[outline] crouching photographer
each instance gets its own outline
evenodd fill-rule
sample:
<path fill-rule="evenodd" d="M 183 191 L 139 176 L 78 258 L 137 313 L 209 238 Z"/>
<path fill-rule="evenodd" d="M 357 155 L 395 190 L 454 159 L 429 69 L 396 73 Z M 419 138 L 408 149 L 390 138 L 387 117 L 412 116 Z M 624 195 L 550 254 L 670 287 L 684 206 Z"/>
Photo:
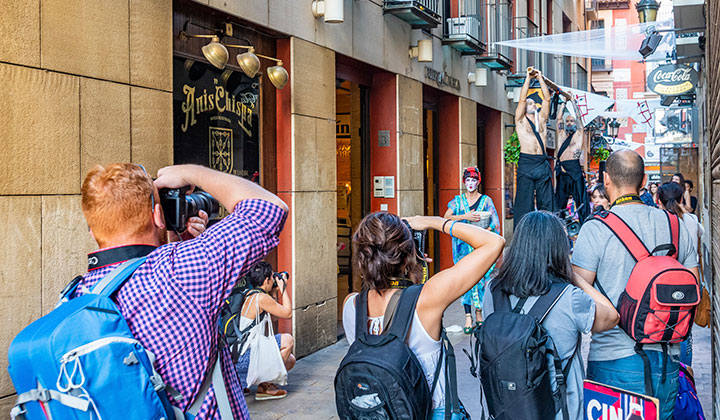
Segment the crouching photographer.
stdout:
<path fill-rule="evenodd" d="M 230 294 L 239 278 L 276 246 L 289 208 L 282 200 L 253 182 L 196 165 L 173 166 L 160 169 L 155 182 L 139 164 L 117 163 L 91 168 L 82 185 L 82 210 L 93 238 L 101 249 L 88 255 L 89 271 L 65 288 L 59 308 L 22 331 L 10 347 L 10 372 L 19 395 L 16 411 L 28 410 L 28 418 L 68 418 L 71 409 L 61 404 L 39 405 L 33 402 L 39 394 L 27 377 L 38 378 L 45 384 L 55 384 L 59 374 L 76 375 L 72 367 L 59 371 L 56 361 L 63 354 L 71 355 L 76 365 L 82 362 L 83 390 L 98 418 L 140 418 L 249 419 L 248 411 L 229 351 L 218 337 L 217 320 L 221 304 Z M 218 206 L 209 197 L 185 197 L 196 185 L 225 207 L 231 213 L 204 231 L 204 215 L 198 210 L 198 219 L 193 219 L 192 200 L 204 201 L 199 207 L 210 213 Z M 57 389 L 43 390 L 59 401 L 73 400 L 58 378 Z M 195 239 L 168 243 L 168 228 L 179 233 L 187 228 Z M 57 348 L 62 354 L 27 352 L 23 348 Z M 63 340 L 61 346 L 47 345 L 49 339 Z M 116 349 L 109 353 L 96 343 L 104 343 Z M 81 383 L 79 378 L 67 377 L 67 384 Z M 121 353 L 131 355 L 125 358 L 110 357 Z M 116 393 L 106 393 L 109 388 L 123 390 Z M 36 334 L 38 328 L 53 334 Z"/>
<path fill-rule="evenodd" d="M 271 316 L 278 318 L 288 319 L 292 317 L 292 304 L 287 288 L 287 283 L 289 276 L 287 272 L 275 273 L 269 263 L 261 261 L 252 268 L 246 277 L 250 289 L 244 292 L 245 298 L 238 316 L 238 329 L 240 337 L 240 353 L 236 366 L 236 370 L 245 393 L 250 393 L 248 388 L 253 385 L 257 385 L 255 400 L 269 400 L 287 397 L 287 391 L 277 387 L 276 384 L 285 385 L 288 371 L 295 365 L 295 358 L 293 354 L 294 340 L 291 334 L 273 334 Z"/>

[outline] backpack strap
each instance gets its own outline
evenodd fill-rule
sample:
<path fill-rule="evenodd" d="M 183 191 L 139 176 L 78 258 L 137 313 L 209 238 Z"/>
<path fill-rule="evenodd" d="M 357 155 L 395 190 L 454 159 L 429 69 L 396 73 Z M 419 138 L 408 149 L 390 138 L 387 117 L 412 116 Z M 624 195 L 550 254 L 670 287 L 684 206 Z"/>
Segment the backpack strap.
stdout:
<path fill-rule="evenodd" d="M 550 291 L 539 297 L 528 313 L 528 315 L 536 318 L 541 324 L 545 318 L 562 296 L 571 286 L 570 284 L 566 283 L 553 282 L 551 285 Z"/>
<path fill-rule="evenodd" d="M 665 212 L 668 222 L 670 228 L 670 232 L 671 242 L 674 247 L 674 253 L 672 249 L 668 254 L 670 256 L 674 256 L 675 260 L 679 258 L 679 238 L 680 234 L 679 223 L 679 217 L 666 211 Z"/>
<path fill-rule="evenodd" d="M 383 331 L 386 331 L 391 323 L 396 311 L 397 307 L 402 291 L 395 290 L 392 295 L 389 301 L 384 314 L 383 327 Z"/>
<path fill-rule="evenodd" d="M 97 283 L 95 285 L 91 290 L 91 294 L 96 294 L 108 297 L 112 295 L 129 279 L 139 266 L 145 262 L 147 257 L 140 257 L 127 260 L 114 269 Z"/>
<path fill-rule="evenodd" d="M 216 351 L 216 361 L 212 368 L 207 371 L 200 390 L 192 404 L 185 412 L 190 419 L 194 419 L 197 415 L 202 405 L 209 390 L 211 383 L 214 390 L 219 413 L 222 420 L 232 420 L 233 417 L 226 387 L 222 372 L 221 363 L 221 351 Z"/>
<path fill-rule="evenodd" d="M 367 297 L 368 291 L 366 290 L 361 292 L 356 296 L 355 301 L 355 318 L 356 340 L 367 337 L 367 321 L 368 317 L 367 310 Z"/>
<path fill-rule="evenodd" d="M 394 317 L 394 322 L 388 331 L 388 335 L 392 335 L 403 340 L 405 340 L 409 332 L 418 298 L 422 289 L 422 285 L 414 285 L 405 289 L 400 296 L 398 305 Z"/>
<path fill-rule="evenodd" d="M 593 218 L 601 222 L 609 228 L 628 251 L 636 262 L 637 262 L 652 255 L 635 232 L 619 216 L 614 213 L 609 211 L 605 211 L 594 215 Z"/>
<path fill-rule="evenodd" d="M 508 295 L 502 291 L 498 283 L 497 285 L 494 279 L 491 290 L 493 301 L 494 312 L 511 312 L 512 310 L 511 304 Z"/>

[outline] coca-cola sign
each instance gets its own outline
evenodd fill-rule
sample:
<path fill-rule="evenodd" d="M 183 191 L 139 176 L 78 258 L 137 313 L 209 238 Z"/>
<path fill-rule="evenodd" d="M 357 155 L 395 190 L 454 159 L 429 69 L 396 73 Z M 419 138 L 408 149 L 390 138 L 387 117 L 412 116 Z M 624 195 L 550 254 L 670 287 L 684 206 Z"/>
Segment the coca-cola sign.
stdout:
<path fill-rule="evenodd" d="M 647 81 L 648 88 L 652 91 L 660 95 L 667 96 L 677 96 L 693 92 L 698 83 L 698 74 L 693 68 L 686 65 L 678 64 L 669 64 L 658 67 L 649 74 Z"/>

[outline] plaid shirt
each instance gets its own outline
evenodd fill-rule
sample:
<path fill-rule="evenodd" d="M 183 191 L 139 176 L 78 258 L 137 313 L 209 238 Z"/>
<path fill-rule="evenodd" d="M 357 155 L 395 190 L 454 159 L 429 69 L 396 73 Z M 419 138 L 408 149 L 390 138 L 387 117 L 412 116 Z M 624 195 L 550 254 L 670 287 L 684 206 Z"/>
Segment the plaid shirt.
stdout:
<path fill-rule="evenodd" d="M 233 213 L 193 240 L 168 244 L 155 250 L 115 295 L 115 300 L 134 337 L 157 356 L 155 367 L 166 383 L 181 393 L 184 398 L 176 405 L 183 410 L 187 410 L 199 392 L 205 375 L 215 362 L 215 349 L 218 343 L 218 317 L 220 304 L 230 293 L 237 280 L 279 243 L 278 237 L 287 214 L 277 206 L 262 200 L 246 200 L 238 203 Z M 234 419 L 250 419 L 241 387 L 228 350 L 225 346 L 221 354 L 222 369 Z M 197 420 L 220 419 L 214 390 L 211 385 L 197 416 Z M 90 288 L 120 263 L 89 271 L 77 289 L 76 297 L 82 293 L 83 286 Z"/>

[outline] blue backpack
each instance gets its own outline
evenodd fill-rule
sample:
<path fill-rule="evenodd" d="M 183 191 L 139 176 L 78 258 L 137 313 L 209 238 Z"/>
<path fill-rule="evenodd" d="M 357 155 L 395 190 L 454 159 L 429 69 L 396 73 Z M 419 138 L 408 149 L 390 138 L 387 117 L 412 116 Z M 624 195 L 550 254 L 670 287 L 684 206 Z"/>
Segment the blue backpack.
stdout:
<path fill-rule="evenodd" d="M 697 395 L 694 378 L 687 369 L 685 365 L 680 364 L 679 381 L 677 398 L 673 416 L 674 420 L 705 420 L 705 418 L 702 407 Z"/>
<path fill-rule="evenodd" d="M 210 384 L 222 381 L 218 356 L 212 375 L 208 374 L 194 403 L 185 414 L 170 404 L 163 380 L 153 367 L 154 355 L 145 349 L 134 337 L 111 297 L 147 258 L 143 257 L 126 261 L 113 270 L 83 296 L 69 300 L 78 284 L 63 290 L 61 303 L 53 311 L 29 325 L 16 336 L 9 348 L 9 373 L 18 395 L 16 403 L 11 412 L 12 418 L 31 420 L 52 418 L 65 420 L 114 419 L 134 419 L 165 420 L 188 418 L 192 419 L 199 409 Z M 223 384 L 222 391 L 218 393 L 218 402 L 224 417 L 228 419 L 229 405 Z M 168 387 L 167 392 L 182 397 Z"/>

